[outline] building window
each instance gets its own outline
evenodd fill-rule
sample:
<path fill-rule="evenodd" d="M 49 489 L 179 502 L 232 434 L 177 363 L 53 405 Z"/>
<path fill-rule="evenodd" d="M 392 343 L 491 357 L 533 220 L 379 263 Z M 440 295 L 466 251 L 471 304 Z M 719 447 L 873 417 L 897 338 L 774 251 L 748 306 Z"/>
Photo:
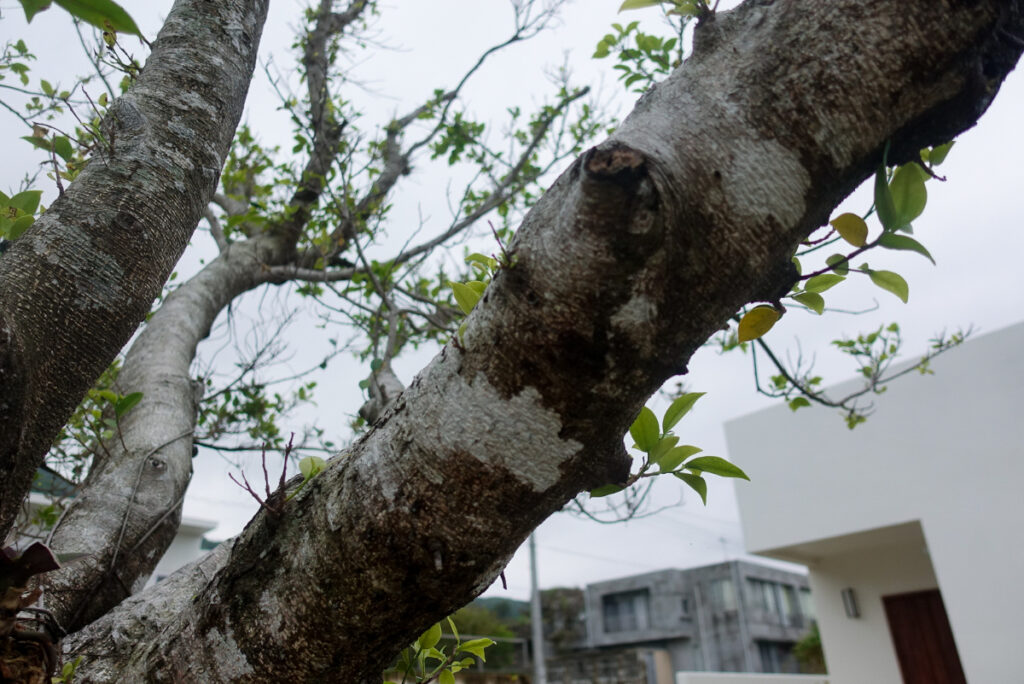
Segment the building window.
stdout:
<path fill-rule="evenodd" d="M 716 610 L 736 610 L 736 599 L 734 587 L 731 579 L 727 578 L 713 580 L 710 585 L 712 607 Z"/>
<path fill-rule="evenodd" d="M 774 583 L 758 579 L 750 578 L 748 584 L 750 590 L 752 607 L 762 612 L 770 619 L 774 621 L 780 621 L 782 614 L 778 595 L 776 591 L 776 586 Z"/>
<path fill-rule="evenodd" d="M 681 609 L 682 616 L 688 616 L 690 613 L 690 603 L 688 597 L 682 597 L 680 605 Z"/>
<path fill-rule="evenodd" d="M 815 619 L 816 615 L 810 590 L 802 587 L 799 591 L 799 600 L 801 612 L 804 618 L 809 621 Z"/>
<path fill-rule="evenodd" d="M 609 633 L 643 630 L 649 628 L 650 624 L 649 615 L 649 593 L 647 589 L 606 595 L 602 597 L 603 618 L 604 632 Z"/>
<path fill-rule="evenodd" d="M 792 644 L 785 642 L 757 641 L 758 649 L 761 662 L 761 673 L 799 673 L 799 665 L 792 652 Z"/>
<path fill-rule="evenodd" d="M 782 617 L 784 624 L 791 626 L 802 626 L 803 621 L 798 601 L 796 589 L 790 585 L 780 585 L 782 595 L 780 604 L 782 609 Z"/>

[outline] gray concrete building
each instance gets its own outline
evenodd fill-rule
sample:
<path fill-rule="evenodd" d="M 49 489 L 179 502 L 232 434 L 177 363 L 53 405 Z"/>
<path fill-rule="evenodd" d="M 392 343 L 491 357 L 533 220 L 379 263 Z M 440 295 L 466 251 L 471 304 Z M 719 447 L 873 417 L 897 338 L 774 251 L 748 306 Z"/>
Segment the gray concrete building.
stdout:
<path fill-rule="evenodd" d="M 808 630 L 814 615 L 806 576 L 742 560 L 738 560 L 686 570 L 669 569 L 592 584 L 585 589 L 585 611 L 587 627 L 587 652 L 627 649 L 649 649 L 663 660 L 667 654 L 673 672 L 685 670 L 779 673 L 799 672 L 798 664 L 792 654 L 792 647 Z"/>

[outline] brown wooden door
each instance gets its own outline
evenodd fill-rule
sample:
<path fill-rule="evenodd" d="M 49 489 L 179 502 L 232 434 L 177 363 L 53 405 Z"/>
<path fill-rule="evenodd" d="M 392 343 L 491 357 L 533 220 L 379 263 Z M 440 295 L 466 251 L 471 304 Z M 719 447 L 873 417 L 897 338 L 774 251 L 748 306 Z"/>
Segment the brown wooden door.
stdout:
<path fill-rule="evenodd" d="M 940 593 L 937 589 L 883 597 L 883 602 L 901 672 L 905 684 L 966 684 L 966 679 L 961 665 L 953 635 Z"/>

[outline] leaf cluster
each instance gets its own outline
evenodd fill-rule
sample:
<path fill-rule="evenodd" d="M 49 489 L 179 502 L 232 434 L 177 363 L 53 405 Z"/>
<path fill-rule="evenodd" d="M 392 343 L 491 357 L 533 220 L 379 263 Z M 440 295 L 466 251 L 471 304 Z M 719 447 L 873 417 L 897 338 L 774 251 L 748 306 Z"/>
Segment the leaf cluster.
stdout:
<path fill-rule="evenodd" d="M 462 641 L 452 617 L 447 617 L 445 621 L 451 631 L 449 637 L 452 643 L 446 645 L 441 643 L 443 635 L 441 622 L 437 623 L 424 632 L 416 641 L 400 653 L 396 665 L 391 669 L 401 677 L 400 683 L 413 682 L 425 684 L 436 681 L 440 684 L 454 684 L 457 673 L 476 664 L 478 659 L 482 662 L 486 661 L 486 650 L 496 643 L 490 638 L 480 638 Z M 399 684 L 393 680 L 387 680 L 383 684 Z"/>
<path fill-rule="evenodd" d="M 806 250 L 793 257 L 793 263 L 801 277 L 788 297 L 804 308 L 819 315 L 824 313 L 826 304 L 823 293 L 845 281 L 851 272 L 865 274 L 874 285 L 894 295 L 906 304 L 909 299 L 909 286 L 902 276 L 890 270 L 874 269 L 866 262 L 855 268 L 851 267 L 851 260 L 869 250 L 880 247 L 889 250 L 916 252 L 935 263 L 929 251 L 917 240 L 909 235 L 913 233 L 912 222 L 922 214 L 927 203 L 926 181 L 936 177 L 933 169 L 945 159 L 953 143 L 948 143 L 920 151 L 920 159 L 894 168 L 887 167 L 883 160 L 874 177 L 874 203 L 863 217 L 848 212 L 838 215 L 829 222 L 826 235 L 822 238 L 811 238 L 804 243 Z M 739 322 L 737 339 L 741 343 L 759 339 L 773 327 L 785 311 L 780 302 L 768 306 L 760 305 L 745 311 Z M 842 240 L 855 249 L 850 252 L 832 254 L 825 259 L 825 268 L 803 275 L 799 256 L 807 254 Z M 873 240 L 869 240 L 869 226 L 865 220 L 873 214 L 877 215 L 882 230 Z"/>
<path fill-rule="evenodd" d="M 703 449 L 690 445 L 679 445 L 680 438 L 673 433 L 673 429 L 705 393 L 685 393 L 675 399 L 666 411 L 660 423 L 652 410 L 645 405 L 631 426 L 629 433 L 634 441 L 632 448 L 644 453 L 643 463 L 637 473 L 632 474 L 626 483 L 605 485 L 589 492 L 592 498 L 599 498 L 620 492 L 636 482 L 641 478 L 671 474 L 685 483 L 700 495 L 702 502 L 706 504 L 707 496 L 707 483 L 704 477 L 705 473 L 724 477 L 749 479 L 743 470 L 723 458 L 715 456 L 697 456 Z"/>

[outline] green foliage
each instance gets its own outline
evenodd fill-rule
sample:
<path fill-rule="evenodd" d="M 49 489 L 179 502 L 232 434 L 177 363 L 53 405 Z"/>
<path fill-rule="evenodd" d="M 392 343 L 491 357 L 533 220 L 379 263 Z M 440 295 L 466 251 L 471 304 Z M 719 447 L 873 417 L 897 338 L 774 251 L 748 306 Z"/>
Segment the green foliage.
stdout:
<path fill-rule="evenodd" d="M 620 12 L 628 10 L 643 9 L 661 5 L 670 6 L 665 10 L 667 14 L 675 14 L 690 17 L 699 17 L 711 11 L 706 0 L 624 0 L 619 9 Z"/>
<path fill-rule="evenodd" d="M 83 661 L 83 656 L 78 656 L 73 661 L 65 662 L 62 667 L 59 675 L 52 678 L 53 684 L 73 684 L 76 671 Z"/>
<path fill-rule="evenodd" d="M 793 646 L 793 654 L 799 663 L 803 674 L 823 674 L 827 672 L 820 632 L 816 621 L 812 621 L 809 631 Z"/>
<path fill-rule="evenodd" d="M 307 483 L 323 471 L 326 467 L 326 462 L 323 458 L 316 456 L 307 456 L 299 459 L 299 469 L 303 479 L 299 486 L 288 495 L 285 500 L 289 501 L 299 494 L 303 490 Z"/>
<path fill-rule="evenodd" d="M 891 169 L 881 164 L 874 177 L 874 206 L 862 217 L 848 212 L 840 214 L 829 222 L 830 230 L 838 237 L 810 238 L 803 244 L 808 248 L 793 258 L 800 264 L 798 257 L 809 254 L 823 246 L 833 244 L 840 239 L 857 249 L 847 254 L 833 254 L 825 259 L 825 267 L 801 277 L 803 284 L 795 286 L 789 296 L 799 304 L 820 315 L 825 311 L 825 300 L 820 294 L 844 281 L 851 272 L 865 274 L 875 286 L 893 294 L 906 303 L 909 298 L 909 286 L 903 277 L 893 271 L 872 269 L 866 263 L 855 269 L 850 268 L 851 259 L 869 250 L 877 248 L 915 252 L 935 262 L 929 251 L 917 240 L 905 234 L 912 232 L 911 222 L 921 215 L 927 203 L 927 192 L 925 183 L 935 175 L 926 164 L 930 163 L 932 168 L 943 161 L 954 143 L 950 142 L 933 148 L 920 150 L 920 159 Z M 876 214 L 881 225 L 881 231 L 872 241 L 865 218 Z"/>
<path fill-rule="evenodd" d="M 104 31 L 128 33 L 141 36 L 139 29 L 129 14 L 119 5 L 111 0 L 52 0 L 74 17 L 92 25 Z M 31 22 L 35 15 L 51 6 L 51 0 L 23 0 L 19 0 L 25 13 L 27 21 Z"/>
<path fill-rule="evenodd" d="M 617 64 L 613 67 L 625 87 L 636 93 L 646 92 L 650 87 L 667 76 L 683 60 L 681 34 L 685 24 L 685 20 L 678 25 L 676 36 L 665 38 L 639 31 L 639 22 L 634 21 L 624 26 L 616 23 L 611 26 L 615 32 L 607 34 L 598 42 L 593 57 L 600 59 L 615 55 Z"/>
<path fill-rule="evenodd" d="M 122 396 L 117 390 L 117 380 L 121 367 L 121 359 L 115 359 L 96 381 L 56 437 L 45 462 L 60 471 L 63 476 L 76 483 L 81 479 L 94 454 L 101 453 L 103 440 L 115 439 L 120 422 L 142 398 L 140 392 Z"/>
<path fill-rule="evenodd" d="M 476 664 L 477 659 L 486 661 L 487 649 L 496 643 L 490 638 L 477 638 L 462 642 L 454 621 L 450 617 L 445 620 L 451 632 L 446 644 L 441 643 L 443 635 L 441 622 L 437 623 L 424 632 L 415 642 L 400 653 L 397 662 L 391 669 L 400 676 L 402 682 L 410 681 L 424 684 L 436 681 L 442 684 L 453 683 L 455 674 Z M 392 680 L 386 680 L 383 684 L 397 684 Z"/>
<path fill-rule="evenodd" d="M 0 191 L 0 237 L 12 241 L 18 239 L 33 223 L 37 212 L 41 213 L 39 206 L 41 191 L 35 190 L 26 190 L 9 197 Z"/>
<path fill-rule="evenodd" d="M 706 505 L 707 489 L 704 473 L 733 478 L 749 479 L 742 469 L 724 459 L 714 456 L 701 456 L 693 458 L 703 450 L 693 445 L 678 445 L 680 438 L 672 433 L 672 429 L 689 412 L 704 393 L 684 393 L 677 397 L 666 411 L 660 424 L 654 412 L 646 406 L 642 408 L 630 428 L 629 433 L 635 442 L 632 448 L 644 453 L 644 459 L 638 471 L 632 474 L 625 483 L 605 485 L 590 491 L 591 498 L 601 498 L 621 491 L 642 479 L 667 474 L 673 475 L 695 490 Z"/>

